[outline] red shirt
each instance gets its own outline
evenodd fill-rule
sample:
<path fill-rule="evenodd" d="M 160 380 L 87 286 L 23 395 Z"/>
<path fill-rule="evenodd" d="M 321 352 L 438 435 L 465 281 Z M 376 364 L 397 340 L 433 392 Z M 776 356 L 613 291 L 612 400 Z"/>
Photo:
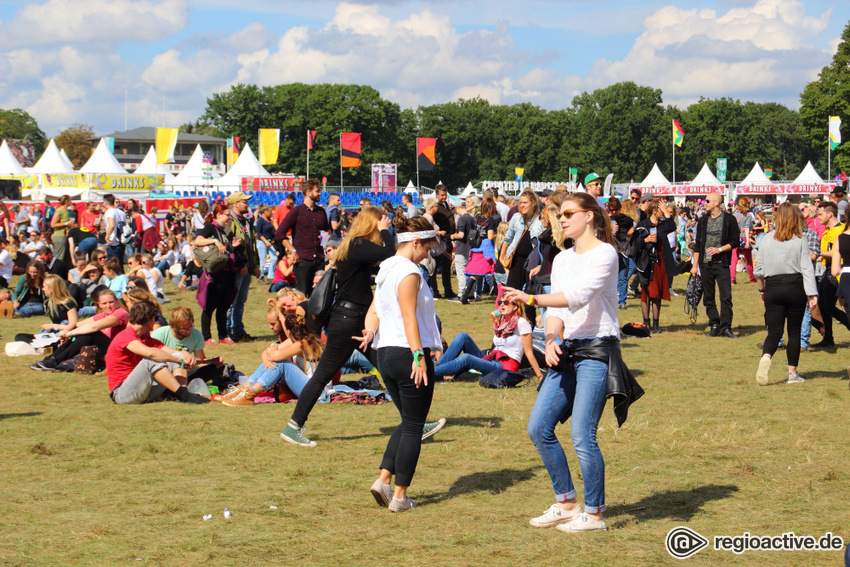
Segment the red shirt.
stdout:
<path fill-rule="evenodd" d="M 273 219 L 278 227 L 279 226 L 292 208 L 285 205 L 285 201 L 279 204 L 276 208 L 273 214 Z M 291 231 L 289 231 L 286 236 L 291 236 Z"/>
<path fill-rule="evenodd" d="M 95 223 L 101 213 L 95 211 L 90 213 L 85 209 L 80 215 L 80 221 L 79 225 L 83 228 L 88 229 L 93 232 L 96 232 L 95 227 Z"/>
<path fill-rule="evenodd" d="M 129 316 L 128 312 L 124 308 L 119 308 L 111 313 L 102 312 L 94 315 L 91 320 L 98 321 L 111 315 L 117 318 L 119 322 L 116 326 L 101 329 L 101 332 L 112 338 L 127 327 Z"/>
<path fill-rule="evenodd" d="M 138 341 L 149 347 L 156 348 L 161 348 L 163 343 L 147 334 L 138 337 L 133 327 L 128 327 L 115 336 L 109 346 L 105 359 L 106 370 L 108 381 L 108 387 L 110 392 L 123 383 L 144 357 L 132 352 L 126 348 L 128 344 L 134 341 Z"/>

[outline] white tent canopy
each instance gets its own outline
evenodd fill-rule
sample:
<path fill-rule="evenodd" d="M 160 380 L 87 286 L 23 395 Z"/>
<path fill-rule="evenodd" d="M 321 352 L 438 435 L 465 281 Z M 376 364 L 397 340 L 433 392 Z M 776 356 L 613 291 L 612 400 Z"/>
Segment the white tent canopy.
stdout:
<path fill-rule="evenodd" d="M 7 142 L 4 139 L 1 145 L 0 143 L 0 175 L 26 175 L 27 173 L 14 156 L 8 146 Z"/>
<path fill-rule="evenodd" d="M 461 194 L 461 196 L 465 197 L 471 195 L 475 195 L 477 194 L 475 189 L 470 180 L 467 185 L 464 189 Z"/>
<path fill-rule="evenodd" d="M 750 173 L 740 183 L 740 185 L 770 184 L 771 184 L 771 181 L 765 174 L 757 161 Z"/>
<path fill-rule="evenodd" d="M 691 185 L 721 185 L 721 182 L 717 178 L 711 171 L 706 162 L 704 164 L 698 175 L 691 181 Z"/>
<path fill-rule="evenodd" d="M 794 181 L 794 184 L 815 184 L 824 183 L 824 181 L 816 171 L 810 161 L 809 161 L 803 170 Z"/>
<path fill-rule="evenodd" d="M 29 173 L 36 174 L 53 174 L 74 173 L 74 169 L 63 159 L 53 139 L 51 139 L 45 151 L 40 159 L 32 168 L 29 168 Z"/>
<path fill-rule="evenodd" d="M 156 151 L 154 146 L 151 146 L 146 156 L 135 171 L 134 174 L 147 175 L 164 175 L 164 184 L 171 184 L 175 181 L 175 176 L 169 172 L 166 164 L 156 164 Z"/>
<path fill-rule="evenodd" d="M 166 184 L 174 187 L 188 187 L 193 188 L 205 185 L 211 185 L 212 180 L 221 176 L 213 170 L 210 177 L 205 177 L 203 170 L 203 157 L 204 153 L 199 143 L 195 150 L 183 169 L 170 183 L 166 181 Z"/>
<path fill-rule="evenodd" d="M 64 148 L 60 150 L 60 154 L 64 160 L 65 160 L 69 167 L 74 168 L 74 164 L 73 163 L 68 156 Z"/>
<path fill-rule="evenodd" d="M 649 186 L 647 187 L 670 185 L 670 182 L 659 169 L 659 168 L 656 162 L 647 177 L 637 186 Z"/>
<path fill-rule="evenodd" d="M 83 167 L 79 171 L 79 173 L 111 174 L 115 175 L 127 175 L 128 171 L 120 164 L 109 149 L 106 139 L 102 138 L 92 155 Z"/>
<path fill-rule="evenodd" d="M 236 162 L 224 176 L 214 182 L 213 185 L 220 186 L 232 186 L 237 187 L 241 185 L 241 177 L 254 176 L 269 177 L 270 175 L 258 161 L 248 144 L 243 148 L 240 152 Z"/>

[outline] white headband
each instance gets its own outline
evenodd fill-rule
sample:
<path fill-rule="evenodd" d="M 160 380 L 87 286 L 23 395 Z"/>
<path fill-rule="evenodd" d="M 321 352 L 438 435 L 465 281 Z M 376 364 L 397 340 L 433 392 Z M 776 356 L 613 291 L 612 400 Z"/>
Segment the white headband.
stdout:
<path fill-rule="evenodd" d="M 418 238 L 423 240 L 436 237 L 436 232 L 433 230 L 427 230 L 425 231 L 398 233 L 397 236 L 397 241 L 400 243 L 410 242 Z"/>

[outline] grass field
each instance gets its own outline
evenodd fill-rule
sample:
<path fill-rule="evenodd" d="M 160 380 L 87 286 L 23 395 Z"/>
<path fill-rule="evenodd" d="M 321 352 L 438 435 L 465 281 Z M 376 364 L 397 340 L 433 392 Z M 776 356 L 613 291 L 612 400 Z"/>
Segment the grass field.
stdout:
<path fill-rule="evenodd" d="M 532 387 L 495 391 L 464 383 L 437 384 L 431 418 L 448 417 L 447 427 L 425 443 L 410 495 L 422 505 L 413 512 L 395 515 L 376 506 L 369 493 L 388 435 L 399 419 L 394 406 L 317 405 L 305 430 L 320 445 L 314 449 L 294 447 L 278 436 L 293 406 L 267 403 L 255 407 L 191 406 L 174 402 L 118 407 L 108 399 L 105 377 L 31 372 L 32 357 L 2 359 L 3 402 L 0 416 L 0 565 L 325 565 L 344 566 L 641 565 L 678 564 L 665 550 L 664 539 L 673 527 L 685 525 L 709 539 L 719 535 L 835 534 L 850 540 L 848 433 L 847 330 L 836 328 L 837 348 L 803 353 L 799 367 L 806 384 L 784 385 L 784 350 L 778 351 L 769 386 L 759 388 L 754 379 L 763 332 L 763 311 L 753 284 L 734 287 L 736 340 L 704 337 L 705 312 L 694 327 L 685 318 L 682 295 L 663 307 L 661 336 L 623 340 L 624 357 L 646 392 L 619 430 L 609 405 L 600 424 L 599 441 L 606 460 L 607 533 L 572 535 L 529 527 L 528 519 L 543 512 L 553 501 L 551 483 L 524 429 L 537 391 Z M 841 565 L 841 552 L 750 551 L 743 554 L 711 550 L 711 545 L 683 563 L 695 565 Z M 490 344 L 489 304 L 437 303 L 448 340 L 461 329 L 481 344 Z M 266 341 L 206 349 L 251 374 Z M 266 290 L 254 283 L 245 320 L 249 333 L 270 338 L 263 318 Z M 33 331 L 40 319 L 0 322 L 3 344 L 18 332 Z M 560 431 L 581 498 L 580 472 L 569 442 L 568 423 Z M 166 308 L 184 303 L 198 310 L 192 294 L 179 291 Z M 632 299 L 620 322 L 640 321 L 639 306 Z"/>

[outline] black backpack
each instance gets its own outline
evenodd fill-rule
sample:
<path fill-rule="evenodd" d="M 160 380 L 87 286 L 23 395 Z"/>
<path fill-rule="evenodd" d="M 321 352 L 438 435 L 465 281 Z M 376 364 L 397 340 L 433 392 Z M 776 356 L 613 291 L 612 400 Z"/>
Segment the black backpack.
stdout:
<path fill-rule="evenodd" d="M 470 231 L 470 233 L 468 236 L 468 243 L 471 249 L 475 249 L 480 247 L 483 241 L 487 237 L 486 235 L 487 229 L 486 225 L 480 225 L 476 217 L 475 222 L 475 229 Z"/>
<path fill-rule="evenodd" d="M 316 333 L 320 334 L 327 323 L 330 317 L 334 305 L 336 290 L 336 268 L 329 268 L 321 278 L 312 291 L 307 303 L 307 314 L 306 321 L 309 328 Z"/>

